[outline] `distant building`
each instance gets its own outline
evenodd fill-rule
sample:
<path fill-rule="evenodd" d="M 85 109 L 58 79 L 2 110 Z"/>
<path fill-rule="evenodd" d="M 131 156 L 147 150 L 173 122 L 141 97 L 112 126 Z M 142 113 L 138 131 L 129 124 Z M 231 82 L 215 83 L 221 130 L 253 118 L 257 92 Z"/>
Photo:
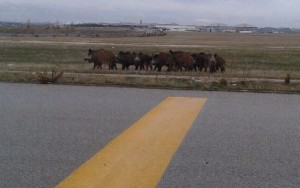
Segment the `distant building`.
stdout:
<path fill-rule="evenodd" d="M 44 22 L 42 23 L 32 23 L 28 18 L 27 22 L 18 23 L 16 22 L 6 22 L 0 21 L 0 27 L 18 27 L 29 28 L 34 26 L 50 28 L 55 28 L 60 29 L 58 28 L 79 27 L 112 27 L 132 30 L 137 29 L 137 31 L 144 33 L 149 34 L 166 31 L 175 32 L 215 32 L 238 33 L 270 33 L 274 34 L 287 33 L 300 33 L 300 28 L 282 28 L 264 27 L 260 28 L 247 24 L 241 24 L 234 26 L 228 26 L 224 24 L 220 23 L 213 24 L 205 26 L 185 25 L 181 25 L 174 23 L 169 24 L 147 23 L 143 23 L 143 19 L 140 19 L 139 23 L 126 22 L 114 23 L 75 23 L 71 22 L 65 23 L 59 23 L 58 19 L 55 23 Z"/>
<path fill-rule="evenodd" d="M 239 33 L 254 33 L 258 32 L 258 28 L 253 26 L 237 26 L 236 28 L 236 32 Z"/>
<path fill-rule="evenodd" d="M 257 30 L 261 33 L 271 33 L 275 34 L 286 33 L 291 33 L 293 32 L 292 29 L 288 28 L 279 28 L 267 27 L 263 27 L 265 28 L 260 28 Z"/>
<path fill-rule="evenodd" d="M 179 32 L 195 31 L 199 31 L 199 29 L 194 26 L 186 25 L 170 24 L 159 24 L 155 26 L 155 28 L 159 28 L 166 31 Z"/>

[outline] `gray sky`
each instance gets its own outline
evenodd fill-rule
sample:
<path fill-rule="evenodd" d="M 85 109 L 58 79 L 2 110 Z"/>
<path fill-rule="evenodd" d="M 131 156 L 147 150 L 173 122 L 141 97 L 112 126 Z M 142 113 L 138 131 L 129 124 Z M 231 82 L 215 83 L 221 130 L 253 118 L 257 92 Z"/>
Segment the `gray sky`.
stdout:
<path fill-rule="evenodd" d="M 65 22 L 93 22 L 97 23 L 104 22 L 131 22 L 138 23 L 141 19 L 145 23 L 174 23 L 183 24 L 206 25 L 214 23 L 221 23 L 229 25 L 235 25 L 245 23 L 260 27 L 266 26 L 279 27 L 287 27 L 300 28 L 300 0 L 251 0 L 247 1 L 237 0 L 50 0 L 0 0 L 0 21 L 10 21 L 27 22 L 28 18 L 32 22 Z"/>

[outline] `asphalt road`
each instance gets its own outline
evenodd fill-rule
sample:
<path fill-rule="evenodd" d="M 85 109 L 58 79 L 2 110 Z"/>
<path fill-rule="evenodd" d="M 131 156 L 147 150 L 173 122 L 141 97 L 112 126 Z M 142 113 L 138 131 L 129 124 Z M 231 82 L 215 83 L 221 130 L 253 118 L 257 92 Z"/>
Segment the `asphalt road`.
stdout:
<path fill-rule="evenodd" d="M 277 187 L 300 187 L 300 95 L 295 95 L 213 92 L 144 89 L 101 87 L 16 84 L 0 83 L 0 187 L 12 188 L 23 187 L 54 187 L 78 167 L 155 106 L 168 96 L 209 98 L 172 160 L 157 187 Z"/>

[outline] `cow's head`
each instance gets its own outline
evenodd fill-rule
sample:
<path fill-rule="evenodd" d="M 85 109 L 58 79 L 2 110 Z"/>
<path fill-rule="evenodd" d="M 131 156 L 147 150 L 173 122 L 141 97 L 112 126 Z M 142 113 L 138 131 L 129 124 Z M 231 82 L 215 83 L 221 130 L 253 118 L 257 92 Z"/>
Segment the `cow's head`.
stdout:
<path fill-rule="evenodd" d="M 137 55 L 134 59 L 134 63 L 135 63 L 137 64 L 141 62 L 141 58 L 138 56 Z"/>
<path fill-rule="evenodd" d="M 91 56 L 93 52 L 93 50 L 89 49 L 88 51 L 88 55 Z"/>
<path fill-rule="evenodd" d="M 90 63 L 94 62 L 93 61 L 92 58 L 84 58 L 84 60 L 89 62 Z"/>
<path fill-rule="evenodd" d="M 156 54 L 152 55 L 151 65 L 152 64 L 153 65 L 157 64 L 158 56 L 158 54 Z"/>
<path fill-rule="evenodd" d="M 123 51 L 119 51 L 117 55 L 116 54 L 116 59 L 119 61 L 121 61 L 123 55 Z"/>
<path fill-rule="evenodd" d="M 86 57 L 85 56 L 84 61 L 89 61 L 87 62 L 92 63 L 93 62 L 92 57 L 93 50 L 89 49 L 88 52 L 88 57 Z"/>

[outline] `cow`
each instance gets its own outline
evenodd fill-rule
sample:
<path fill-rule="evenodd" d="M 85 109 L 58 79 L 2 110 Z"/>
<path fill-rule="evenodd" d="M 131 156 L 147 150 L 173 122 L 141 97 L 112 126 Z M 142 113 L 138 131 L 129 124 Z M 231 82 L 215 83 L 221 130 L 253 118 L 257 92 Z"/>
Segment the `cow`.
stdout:
<path fill-rule="evenodd" d="M 195 65 L 195 61 L 191 54 L 190 53 L 186 53 L 181 51 L 178 51 L 174 52 L 170 50 L 170 52 L 172 55 L 174 59 L 175 63 L 175 70 L 179 70 L 178 69 L 182 71 L 182 66 L 186 71 L 190 71 L 194 69 L 196 70 Z"/>
<path fill-rule="evenodd" d="M 160 52 L 160 53 L 153 55 L 152 58 L 151 64 L 155 66 L 154 70 L 158 69 L 157 70 L 159 73 L 164 65 L 165 66 L 168 68 L 167 71 L 172 71 L 175 64 L 174 58 L 173 57 L 171 53 L 165 52 Z"/>
<path fill-rule="evenodd" d="M 93 69 L 98 68 L 102 69 L 102 65 L 105 64 L 107 64 L 110 70 L 111 69 L 117 69 L 116 62 L 116 58 L 112 51 L 106 50 L 105 49 L 93 50 L 89 49 L 88 52 L 88 57 L 86 58 L 84 58 L 84 60 L 89 62 L 90 63 L 94 63 L 94 65 Z"/>
<path fill-rule="evenodd" d="M 148 72 L 149 66 L 152 71 L 152 64 L 151 66 L 152 57 L 148 55 L 141 52 L 138 54 L 137 55 L 134 60 L 134 62 L 136 66 L 136 70 L 138 70 L 139 67 L 139 70 L 145 70 L 145 66 L 146 68 L 146 72 L 147 70 Z"/>
<path fill-rule="evenodd" d="M 222 57 L 217 55 L 217 54 L 212 55 L 210 54 L 209 66 L 210 72 L 211 73 L 215 72 L 219 70 L 222 72 L 225 72 L 225 61 Z"/>
<path fill-rule="evenodd" d="M 208 54 L 209 58 L 209 64 L 208 62 L 209 68 L 209 72 L 212 73 L 216 72 L 217 68 L 217 62 L 215 56 L 216 55 Z"/>
<path fill-rule="evenodd" d="M 210 59 L 209 55 L 203 52 L 199 52 L 201 53 L 195 54 L 196 53 L 192 54 L 192 55 L 195 61 L 195 67 L 199 69 L 198 70 L 201 72 L 204 68 L 205 73 L 207 70 L 209 65 L 209 61 Z"/>
<path fill-rule="evenodd" d="M 130 65 L 135 65 L 134 60 L 136 58 L 136 54 L 135 52 L 131 53 L 132 52 L 126 52 L 120 51 L 117 56 L 118 64 L 119 62 L 122 66 L 122 70 L 128 69 L 126 70 L 128 70 Z"/>
<path fill-rule="evenodd" d="M 182 51 L 175 51 L 169 50 L 170 53 L 175 57 L 176 57 L 181 54 L 186 53 Z"/>
<path fill-rule="evenodd" d="M 221 72 L 225 72 L 225 62 L 224 58 L 223 58 L 220 56 L 216 54 L 214 54 L 214 56 L 216 60 L 216 71 L 220 69 Z"/>

